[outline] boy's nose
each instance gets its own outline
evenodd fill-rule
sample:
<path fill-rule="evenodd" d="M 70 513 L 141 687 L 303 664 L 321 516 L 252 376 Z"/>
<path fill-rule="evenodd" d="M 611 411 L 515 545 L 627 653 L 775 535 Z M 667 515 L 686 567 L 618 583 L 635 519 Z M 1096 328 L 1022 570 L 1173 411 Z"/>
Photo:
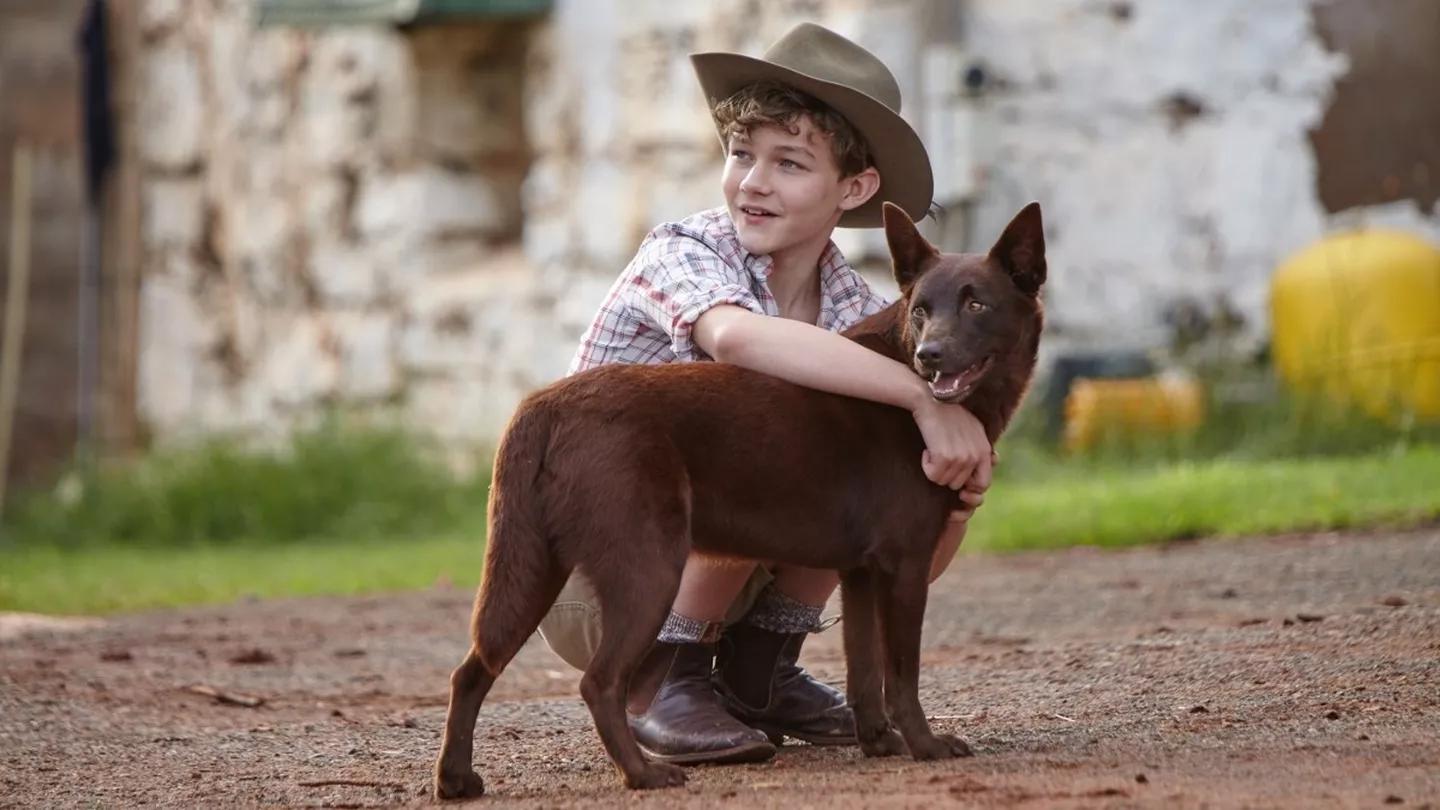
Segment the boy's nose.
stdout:
<path fill-rule="evenodd" d="M 769 192 L 769 185 L 765 175 L 758 165 L 745 175 L 740 184 L 740 190 L 753 194 L 762 195 Z"/>

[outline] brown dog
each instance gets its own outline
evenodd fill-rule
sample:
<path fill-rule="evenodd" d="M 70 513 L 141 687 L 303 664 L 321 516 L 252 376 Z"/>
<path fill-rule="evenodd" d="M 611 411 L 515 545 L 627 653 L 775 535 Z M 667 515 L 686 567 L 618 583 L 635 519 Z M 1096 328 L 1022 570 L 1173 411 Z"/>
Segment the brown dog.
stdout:
<path fill-rule="evenodd" d="M 919 650 L 929 565 L 956 493 L 927 481 L 919 463 L 924 444 L 911 416 L 901 409 L 816 391 L 728 364 L 696 363 L 664 366 L 611 365 L 570 377 L 533 394 L 518 408 L 497 452 L 489 510 L 490 539 L 472 623 L 470 652 L 452 676 L 451 697 L 434 787 L 437 798 L 477 796 L 485 789 L 471 762 L 476 714 L 496 678 L 537 626 L 573 570 L 587 576 L 599 596 L 604 635 L 580 685 L 604 746 L 632 789 L 683 784 L 681 768 L 645 760 L 626 722 L 626 688 L 668 614 L 689 551 L 841 571 L 848 695 L 861 749 L 869 757 L 909 753 L 918 760 L 969 755 L 969 747 L 958 738 L 932 734 L 918 699 Z M 1046 272 L 1040 208 L 1033 202 L 1016 215 L 988 255 L 939 254 L 898 207 L 885 205 L 885 226 L 902 299 L 847 331 L 848 338 L 915 368 L 939 399 L 966 403 L 995 442 L 1024 396 L 1034 365 L 1043 316 L 1038 294 Z"/>

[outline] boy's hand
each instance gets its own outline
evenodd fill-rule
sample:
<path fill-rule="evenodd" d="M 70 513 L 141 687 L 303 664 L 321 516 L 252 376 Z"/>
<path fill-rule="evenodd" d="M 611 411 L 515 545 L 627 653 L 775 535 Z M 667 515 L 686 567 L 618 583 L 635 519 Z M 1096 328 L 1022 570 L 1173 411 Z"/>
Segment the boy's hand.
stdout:
<path fill-rule="evenodd" d="M 982 498 L 991 481 L 992 449 L 982 425 L 970 412 L 961 406 L 936 402 L 933 398 L 924 397 L 912 411 L 927 448 L 922 456 L 922 469 L 929 480 L 958 491 L 969 482 Z"/>
<path fill-rule="evenodd" d="M 976 472 L 962 488 L 959 493 L 960 506 L 952 512 L 952 519 L 962 521 L 968 521 L 985 500 L 985 494 L 991 482 L 989 478 L 980 479 L 981 472 L 978 467 Z M 991 457 L 991 468 L 999 464 L 998 455 L 992 450 Z"/>
<path fill-rule="evenodd" d="M 952 512 L 956 519 L 967 521 L 983 503 L 985 499 L 984 491 L 976 489 L 972 484 L 966 484 L 959 493 L 960 506 Z"/>

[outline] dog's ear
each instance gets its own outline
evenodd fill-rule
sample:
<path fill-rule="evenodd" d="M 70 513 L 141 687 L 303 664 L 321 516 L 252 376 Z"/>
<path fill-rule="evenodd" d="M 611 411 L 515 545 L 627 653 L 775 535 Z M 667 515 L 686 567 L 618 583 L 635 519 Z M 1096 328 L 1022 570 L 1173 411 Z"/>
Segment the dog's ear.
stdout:
<path fill-rule="evenodd" d="M 1013 218 L 989 253 L 990 257 L 999 263 L 1022 291 L 1032 296 L 1037 295 L 1041 286 L 1045 283 L 1047 270 L 1041 209 L 1038 202 L 1030 202 Z"/>
<path fill-rule="evenodd" d="M 894 277 L 902 290 L 907 290 L 923 271 L 928 261 L 940 255 L 937 249 L 922 236 L 909 216 L 899 206 L 885 201 L 882 210 L 887 240 L 891 251 Z"/>

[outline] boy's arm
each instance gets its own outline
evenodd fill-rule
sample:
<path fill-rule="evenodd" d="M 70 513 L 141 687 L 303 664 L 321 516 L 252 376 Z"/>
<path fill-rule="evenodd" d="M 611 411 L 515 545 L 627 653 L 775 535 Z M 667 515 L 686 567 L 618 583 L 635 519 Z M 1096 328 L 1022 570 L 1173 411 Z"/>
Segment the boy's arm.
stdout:
<path fill-rule="evenodd" d="M 806 387 L 909 409 L 922 433 L 927 449 L 921 465 L 930 481 L 958 490 L 968 482 L 983 492 L 990 482 L 991 447 L 979 421 L 961 406 L 935 402 L 927 385 L 909 368 L 837 334 L 803 322 L 759 315 L 734 305 L 719 305 L 706 310 L 695 322 L 692 339 L 714 359 L 769 374 Z"/>

